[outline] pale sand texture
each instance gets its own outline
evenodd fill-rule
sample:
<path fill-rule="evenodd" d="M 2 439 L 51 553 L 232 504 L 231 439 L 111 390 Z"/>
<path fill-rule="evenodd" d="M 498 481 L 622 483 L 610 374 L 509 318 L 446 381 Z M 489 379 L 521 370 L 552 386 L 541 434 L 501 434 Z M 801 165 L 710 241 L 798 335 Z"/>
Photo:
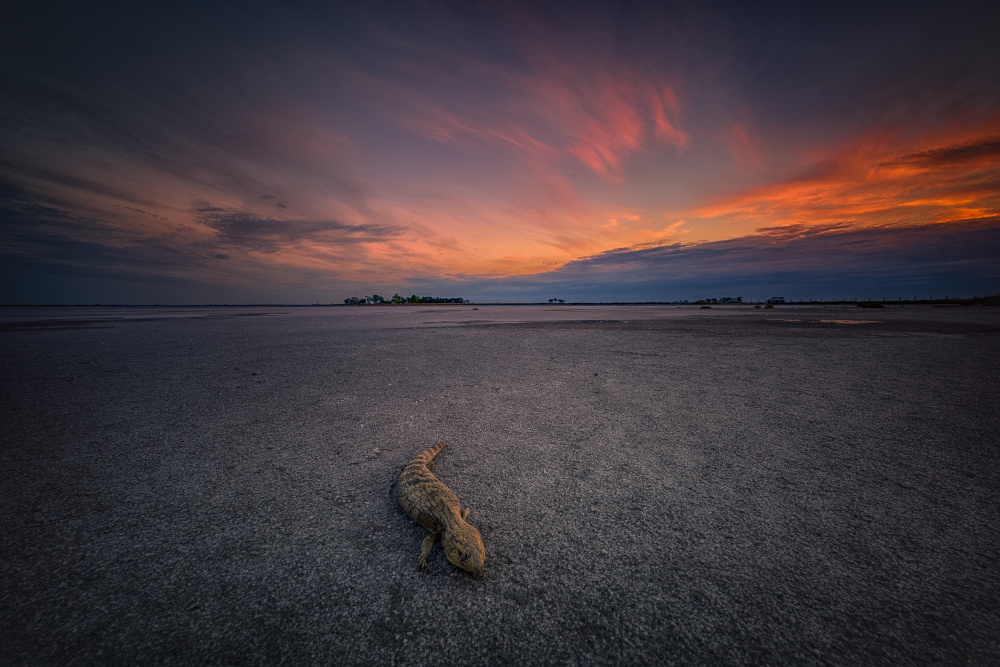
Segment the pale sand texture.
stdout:
<path fill-rule="evenodd" d="M 987 308 L 842 308 L 504 307 L 441 306 L 384 308 L 134 309 L 8 310 L 0 312 L 0 664 L 359 664 L 1000 664 L 1000 502 L 1000 310 Z M 438 456 L 435 474 L 466 503 L 487 547 L 486 573 L 478 578 L 455 570 L 437 547 L 423 573 L 415 567 L 425 531 L 399 509 L 391 489 L 401 464 L 442 438 L 452 443 Z"/>

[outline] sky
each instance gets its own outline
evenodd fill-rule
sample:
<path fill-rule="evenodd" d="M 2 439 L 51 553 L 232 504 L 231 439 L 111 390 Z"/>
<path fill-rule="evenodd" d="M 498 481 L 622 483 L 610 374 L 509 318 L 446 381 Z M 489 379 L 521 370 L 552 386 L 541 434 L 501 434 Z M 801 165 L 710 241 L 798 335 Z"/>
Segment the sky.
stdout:
<path fill-rule="evenodd" d="M 729 296 L 813 299 L 965 297 L 1000 293 L 1000 44 L 984 3 L 570 2 L 319 2 L 81 3 L 14 0 L 0 25 L 0 303 L 338 303 L 355 294 L 458 296 L 477 301 L 663 301 Z"/>

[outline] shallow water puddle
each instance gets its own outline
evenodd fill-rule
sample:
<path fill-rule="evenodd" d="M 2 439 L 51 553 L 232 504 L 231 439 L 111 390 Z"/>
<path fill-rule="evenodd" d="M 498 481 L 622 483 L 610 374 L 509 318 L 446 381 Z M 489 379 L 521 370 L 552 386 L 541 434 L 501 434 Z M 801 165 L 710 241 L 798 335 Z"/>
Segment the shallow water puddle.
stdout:
<path fill-rule="evenodd" d="M 801 322 L 805 321 L 813 323 L 855 324 L 884 323 L 883 321 L 873 320 L 834 319 L 805 320 L 799 319 L 784 319 L 780 321 L 791 322 Z"/>
<path fill-rule="evenodd" d="M 853 324 L 885 323 L 885 322 L 873 320 L 863 320 L 841 319 L 822 319 L 817 321 L 820 323 Z"/>

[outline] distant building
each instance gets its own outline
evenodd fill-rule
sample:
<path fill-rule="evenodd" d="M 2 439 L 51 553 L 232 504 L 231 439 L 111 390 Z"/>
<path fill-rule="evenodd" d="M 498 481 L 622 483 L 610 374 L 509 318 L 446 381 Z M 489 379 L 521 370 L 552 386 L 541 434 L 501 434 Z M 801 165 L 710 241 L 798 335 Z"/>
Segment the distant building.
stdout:
<path fill-rule="evenodd" d="M 768 299 L 767 302 L 769 304 L 780 304 L 785 303 L 785 297 L 781 296 L 775 296 Z"/>

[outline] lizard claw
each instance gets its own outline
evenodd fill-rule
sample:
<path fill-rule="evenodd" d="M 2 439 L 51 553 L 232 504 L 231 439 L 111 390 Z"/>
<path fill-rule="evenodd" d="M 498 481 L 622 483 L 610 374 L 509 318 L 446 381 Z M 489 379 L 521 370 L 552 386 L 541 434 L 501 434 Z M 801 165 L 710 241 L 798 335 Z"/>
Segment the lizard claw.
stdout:
<path fill-rule="evenodd" d="M 440 532 L 436 533 L 433 533 L 425 537 L 421 545 L 421 554 L 418 562 L 421 569 L 425 567 L 433 546 L 440 538 Z"/>

